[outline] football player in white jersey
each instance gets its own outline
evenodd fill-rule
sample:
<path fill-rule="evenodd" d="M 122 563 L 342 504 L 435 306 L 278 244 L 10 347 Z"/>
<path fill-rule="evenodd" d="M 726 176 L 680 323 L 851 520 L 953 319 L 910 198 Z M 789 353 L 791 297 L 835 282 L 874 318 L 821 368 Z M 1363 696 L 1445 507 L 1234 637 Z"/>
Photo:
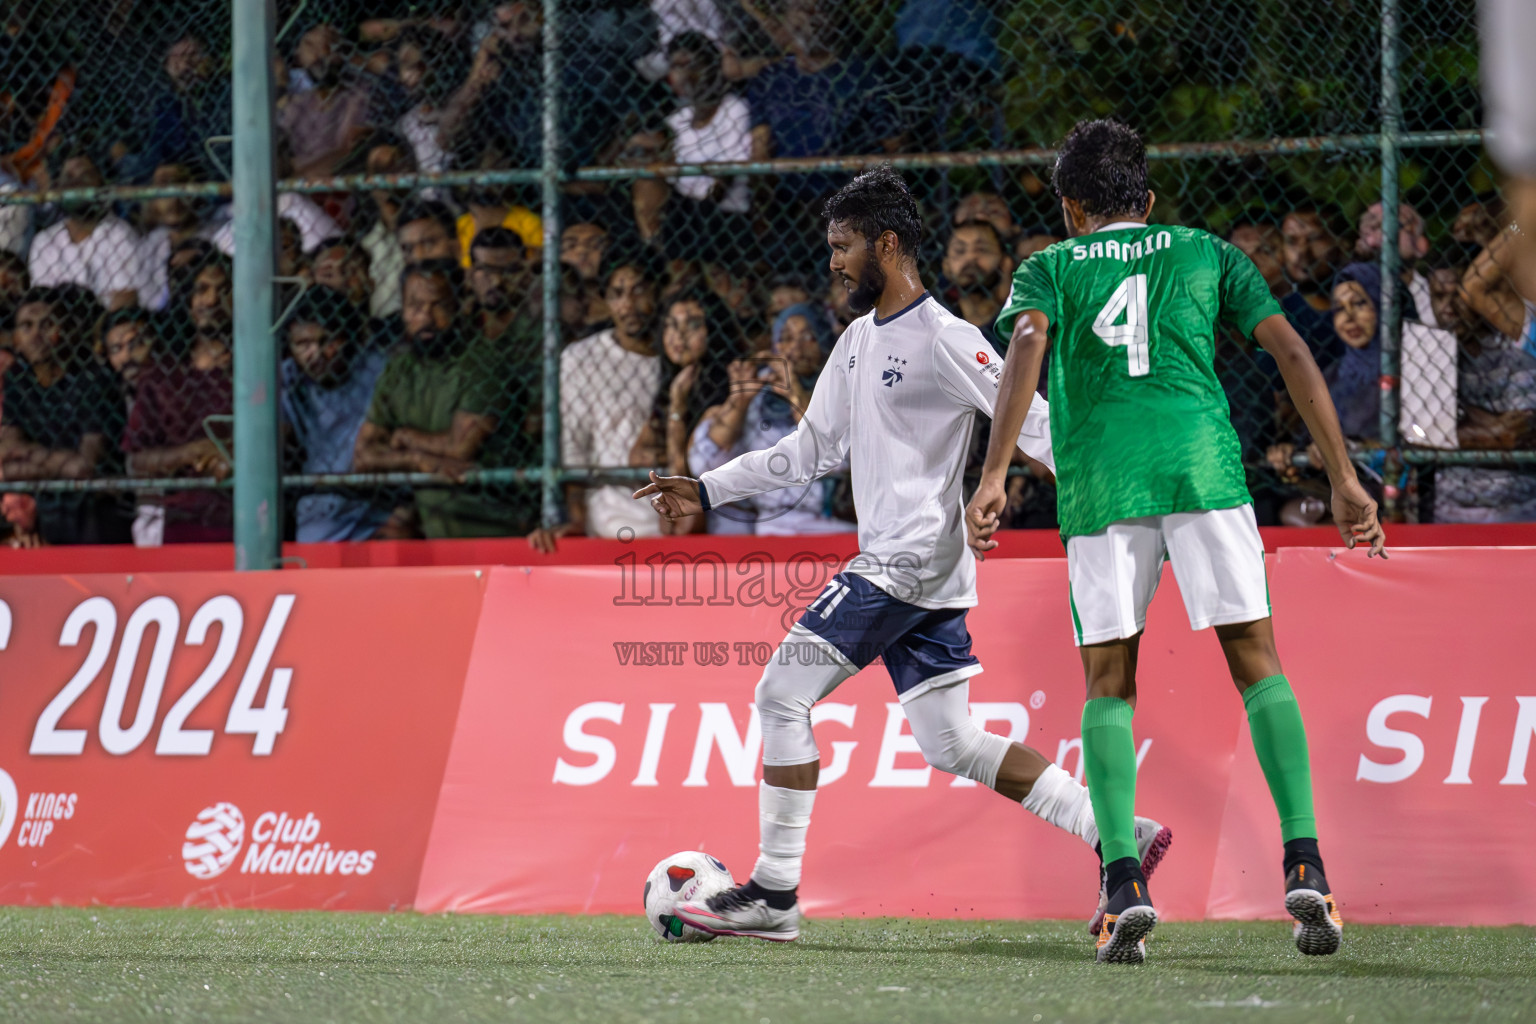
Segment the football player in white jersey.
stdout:
<path fill-rule="evenodd" d="M 760 855 L 747 883 L 706 900 L 681 904 L 675 912 L 685 923 L 711 933 L 787 941 L 799 935 L 797 891 L 819 771 L 819 754 L 811 728 L 810 708 L 878 656 L 882 657 L 919 746 L 932 767 L 977 781 L 1096 847 L 1098 838 L 1087 790 L 1038 751 L 982 729 L 969 715 L 968 679 L 981 671 L 964 618 L 976 601 L 976 571 L 963 520 L 962 474 L 975 413 L 992 414 L 1002 361 L 980 330 L 948 312 L 924 289 L 917 266 L 922 227 L 916 203 L 900 176 L 884 166 L 859 175 L 829 200 L 825 209 L 831 269 L 849 291 L 850 305 L 859 316 L 836 342 L 797 429 L 769 449 L 749 452 L 697 479 L 658 476 L 636 493 L 669 519 L 683 518 L 766 491 L 807 484 L 850 460 L 861 551 L 807 609 L 764 670 L 754 695 L 762 726 L 763 781 L 760 786 Z M 1053 466 L 1045 402 L 1038 402 L 1018 438 L 1027 455 Z M 1156 866 L 1172 838 L 1169 830 L 1145 818 L 1136 822 L 1144 871 Z"/>

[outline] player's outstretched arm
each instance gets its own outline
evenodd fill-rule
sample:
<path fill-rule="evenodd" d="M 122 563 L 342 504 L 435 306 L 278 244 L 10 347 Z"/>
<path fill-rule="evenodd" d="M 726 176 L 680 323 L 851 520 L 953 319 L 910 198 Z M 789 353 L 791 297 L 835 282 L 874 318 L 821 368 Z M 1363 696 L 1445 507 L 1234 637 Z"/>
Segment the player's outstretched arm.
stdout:
<path fill-rule="evenodd" d="M 966 522 L 969 543 L 978 560 L 998 545 L 991 537 L 999 527 L 1001 514 L 1007 503 L 1006 475 L 1037 388 L 1042 360 L 1047 347 L 1048 319 L 1038 310 L 1026 310 L 1016 321 L 1001 379 L 980 484 L 967 507 Z"/>
<path fill-rule="evenodd" d="M 653 469 L 649 475 L 650 482 L 633 493 L 635 499 L 650 498 L 653 508 L 665 519 L 672 521 L 700 514 L 704 511 L 700 495 L 699 480 L 684 476 L 661 476 Z"/>
<path fill-rule="evenodd" d="M 1254 328 L 1254 339 L 1276 360 L 1293 403 L 1301 415 L 1322 455 L 1333 492 L 1332 507 L 1334 519 L 1347 546 L 1352 549 L 1361 543 L 1369 546 L 1368 555 L 1386 557 L 1384 532 L 1378 518 L 1376 503 L 1360 483 L 1348 455 L 1337 413 L 1327 389 L 1327 385 L 1306 344 L 1282 314 L 1265 318 Z"/>

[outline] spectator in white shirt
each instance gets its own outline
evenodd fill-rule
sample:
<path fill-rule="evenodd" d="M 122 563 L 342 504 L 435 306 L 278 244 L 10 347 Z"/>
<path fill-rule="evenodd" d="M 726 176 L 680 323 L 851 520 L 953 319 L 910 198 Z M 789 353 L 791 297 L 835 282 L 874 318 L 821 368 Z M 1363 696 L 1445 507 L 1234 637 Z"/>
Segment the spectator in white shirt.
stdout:
<path fill-rule="evenodd" d="M 369 195 L 374 208 L 367 213 L 371 221 L 359 240 L 369 259 L 372 288 L 369 312 L 373 317 L 382 319 L 398 314 L 401 308 L 400 277 L 406 265 L 397 237 L 398 218 L 406 199 L 401 193 L 374 189 Z M 369 175 L 412 174 L 418 170 L 410 144 L 405 140 L 380 134 L 366 156 L 366 171 Z"/>
<path fill-rule="evenodd" d="M 147 290 L 138 234 L 124 221 L 108 212 L 108 203 L 76 200 L 62 205 L 67 212 L 64 220 L 38 233 L 31 247 L 28 270 L 33 284 L 40 287 L 77 284 L 90 289 L 101 303 L 111 310 L 145 302 L 140 290 Z M 89 155 L 76 151 L 64 156 L 55 185 L 62 190 L 104 186 L 104 180 L 96 163 Z"/>
<path fill-rule="evenodd" d="M 342 234 L 342 228 L 322 208 L 306 195 L 295 193 L 278 193 L 277 210 L 280 219 L 292 222 L 300 234 L 302 251 L 309 255 L 325 240 Z M 233 210 L 231 205 L 222 211 L 228 218 L 218 227 L 213 236 L 214 243 L 223 254 L 232 258 L 235 250 L 233 218 Z"/>
<path fill-rule="evenodd" d="M 617 468 L 630 466 L 660 385 L 661 362 L 654 343 L 658 277 L 642 252 L 621 250 L 610 257 L 604 277 L 606 301 L 614 326 L 567 347 L 561 354 L 560 399 L 562 464 L 568 468 Z M 648 504 L 631 500 L 633 486 L 566 484 L 569 522 L 550 528 L 540 528 L 528 536 L 535 550 L 553 552 L 557 538 L 573 534 L 612 538 L 662 535 L 660 518 Z"/>
<path fill-rule="evenodd" d="M 276 203 L 278 219 L 292 221 L 300 233 L 302 253 L 311 254 L 324 240 L 343 234 L 341 226 L 314 200 L 302 193 L 279 192 Z M 235 254 L 233 203 L 222 206 L 211 219 L 217 226 L 212 235 L 213 242 L 223 254 L 232 258 Z M 279 178 L 293 177 L 293 162 L 285 140 L 279 136 L 276 147 L 277 171 Z"/>
<path fill-rule="evenodd" d="M 670 157 L 678 163 L 738 162 L 752 159 L 752 114 L 744 98 L 727 91 L 719 48 L 708 36 L 698 32 L 681 32 L 667 46 L 670 64 L 668 80 L 683 105 L 665 119 L 666 133 L 645 133 L 632 138 L 626 158 L 632 162 L 651 162 L 665 155 L 670 141 Z M 638 179 L 631 188 L 635 219 L 642 237 L 648 241 L 660 234 L 677 241 L 691 253 L 718 245 L 741 244 L 750 202 L 749 182 L 743 175 L 724 180 L 701 174 L 667 179 Z"/>
<path fill-rule="evenodd" d="M 412 105 L 396 124 L 396 130 L 410 143 L 420 170 L 429 173 L 445 171 L 451 167 L 451 155 L 441 142 L 439 128 L 444 104 L 453 90 L 451 71 L 453 52 L 441 34 L 428 29 L 408 29 L 403 35 L 396 52 L 398 78 Z"/>
<path fill-rule="evenodd" d="M 145 308 L 156 311 L 164 310 L 170 299 L 169 264 L 171 253 L 184 241 L 205 236 L 205 227 L 197 209 L 197 201 L 183 197 L 149 199 L 143 205 L 143 226 L 147 229 L 141 243 L 141 259 L 146 277 L 143 292 Z M 162 164 L 153 171 L 151 185 L 168 185 L 193 181 L 190 171 L 181 164 Z"/>

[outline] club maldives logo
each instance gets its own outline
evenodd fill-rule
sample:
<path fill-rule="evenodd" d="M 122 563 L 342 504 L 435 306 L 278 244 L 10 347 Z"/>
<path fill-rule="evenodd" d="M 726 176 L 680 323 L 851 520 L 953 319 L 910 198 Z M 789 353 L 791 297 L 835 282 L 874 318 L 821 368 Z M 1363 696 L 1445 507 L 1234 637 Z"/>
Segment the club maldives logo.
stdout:
<path fill-rule="evenodd" d="M 212 879 L 228 870 L 245 848 L 238 874 L 302 875 L 367 875 L 373 870 L 377 856 L 376 850 L 338 849 L 328 841 L 320 841 L 322 822 L 312 811 L 299 816 L 285 812 L 266 811 L 255 817 L 250 828 L 250 845 L 245 847 L 246 822 L 241 810 L 230 802 L 220 802 L 202 810 L 187 829 L 182 855 L 187 871 L 199 879 Z"/>
<path fill-rule="evenodd" d="M 239 808 L 228 802 L 220 802 L 201 810 L 186 831 L 182 854 L 186 870 L 196 878 L 211 879 L 225 872 L 237 857 L 245 839 L 245 821 Z"/>

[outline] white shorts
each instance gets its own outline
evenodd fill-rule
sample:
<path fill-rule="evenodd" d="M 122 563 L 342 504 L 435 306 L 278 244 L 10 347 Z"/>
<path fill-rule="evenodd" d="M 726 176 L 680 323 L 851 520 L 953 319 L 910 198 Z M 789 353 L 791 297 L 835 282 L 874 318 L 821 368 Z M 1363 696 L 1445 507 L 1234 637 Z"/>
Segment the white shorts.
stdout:
<path fill-rule="evenodd" d="M 1217 625 L 1255 621 L 1271 616 L 1262 545 L 1251 504 L 1239 507 L 1136 518 L 1114 522 L 1098 533 L 1073 537 L 1066 543 L 1075 640 L 1079 646 L 1132 637 L 1144 630 L 1147 608 L 1158 586 L 1165 558 L 1171 562 L 1194 631 Z"/>

